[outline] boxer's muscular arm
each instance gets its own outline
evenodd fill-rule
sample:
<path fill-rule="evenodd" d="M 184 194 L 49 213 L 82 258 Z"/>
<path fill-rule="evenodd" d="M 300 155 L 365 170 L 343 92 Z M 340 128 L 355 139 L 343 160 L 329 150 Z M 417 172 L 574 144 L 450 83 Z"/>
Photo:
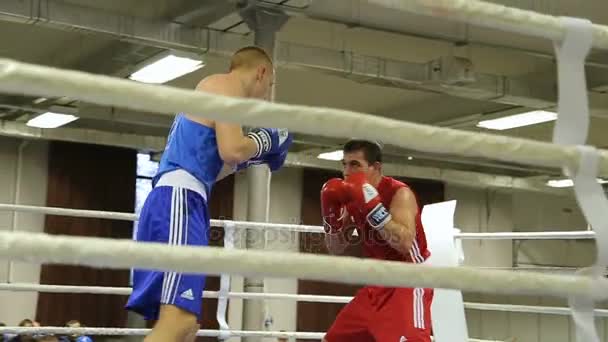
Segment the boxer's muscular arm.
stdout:
<path fill-rule="evenodd" d="M 220 156 L 225 163 L 234 164 L 248 160 L 256 154 L 257 147 L 253 140 L 244 135 L 241 125 L 227 122 L 214 122 L 211 120 L 188 116 L 188 118 L 210 127 L 215 127 L 217 143 Z M 196 90 L 232 97 L 244 97 L 244 92 L 241 85 L 230 83 L 230 81 L 217 75 L 205 79 L 197 85 Z"/>
<path fill-rule="evenodd" d="M 418 212 L 418 206 L 415 196 L 409 188 L 400 188 L 393 196 L 389 211 L 392 218 L 380 231 L 380 235 L 389 243 L 391 247 L 405 255 L 409 255 L 413 243 L 416 236 L 416 216 Z"/>

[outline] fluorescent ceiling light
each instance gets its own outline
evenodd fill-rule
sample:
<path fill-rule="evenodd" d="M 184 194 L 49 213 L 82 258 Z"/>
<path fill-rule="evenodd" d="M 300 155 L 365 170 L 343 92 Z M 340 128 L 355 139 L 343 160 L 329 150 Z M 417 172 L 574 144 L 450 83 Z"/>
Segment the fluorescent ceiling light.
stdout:
<path fill-rule="evenodd" d="M 561 179 L 559 180 L 550 180 L 547 182 L 547 186 L 557 188 L 572 187 L 573 185 L 573 181 L 570 179 Z"/>
<path fill-rule="evenodd" d="M 326 160 L 339 161 L 343 159 L 343 151 L 341 150 L 336 150 L 336 151 L 321 153 L 317 156 L 317 158 Z"/>
<path fill-rule="evenodd" d="M 67 124 L 78 119 L 78 117 L 73 115 L 63 114 L 50 112 L 46 112 L 33 118 L 28 121 L 26 125 L 31 127 L 44 128 L 56 128 Z"/>
<path fill-rule="evenodd" d="M 550 121 L 553 121 L 557 119 L 557 113 L 539 110 L 509 116 L 490 120 L 481 121 L 476 125 L 479 127 L 496 130 L 505 130 L 520 127 L 527 126 Z"/>
<path fill-rule="evenodd" d="M 546 182 L 547 186 L 557 188 L 573 187 L 573 181 L 570 179 L 560 179 L 558 180 L 550 180 Z M 608 180 L 601 179 L 597 178 L 598 183 L 603 184 L 608 183 Z"/>
<path fill-rule="evenodd" d="M 146 83 L 162 84 L 179 77 L 199 69 L 204 66 L 203 60 L 180 56 L 174 53 L 170 53 L 148 64 L 129 76 L 130 79 L 141 82 Z"/>

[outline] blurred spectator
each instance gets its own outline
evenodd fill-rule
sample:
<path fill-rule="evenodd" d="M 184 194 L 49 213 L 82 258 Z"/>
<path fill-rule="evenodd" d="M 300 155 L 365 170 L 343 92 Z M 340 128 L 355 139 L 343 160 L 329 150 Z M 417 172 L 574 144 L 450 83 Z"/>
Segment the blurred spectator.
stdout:
<path fill-rule="evenodd" d="M 29 319 L 23 319 L 18 325 L 18 326 L 23 327 L 33 327 L 34 325 L 33 321 Z"/>
<path fill-rule="evenodd" d="M 73 328 L 77 328 L 81 327 L 81 325 L 80 321 L 76 320 L 71 320 L 66 323 L 67 328 L 68 327 Z"/>
<path fill-rule="evenodd" d="M 288 342 L 288 338 L 284 337 L 278 337 L 277 340 L 277 342 Z M 285 332 L 285 330 L 280 330 L 280 332 Z"/>
<path fill-rule="evenodd" d="M 59 338 L 53 335 L 43 335 L 45 336 L 41 336 L 35 340 L 37 341 L 35 342 L 59 342 Z"/>
<path fill-rule="evenodd" d="M 23 334 L 15 336 L 11 336 L 9 340 L 11 342 L 36 342 L 36 340 L 33 335 L 34 334 Z M 29 319 L 24 319 L 19 323 L 18 327 L 39 327 L 40 325 L 39 323 Z"/>
<path fill-rule="evenodd" d="M 64 341 L 75 342 L 92 342 L 92 340 L 89 336 L 78 334 L 73 334 L 69 336 L 68 336 L 66 340 Z M 66 323 L 67 328 L 68 327 L 73 328 L 84 328 L 84 326 L 77 320 L 71 320 Z"/>
<path fill-rule="evenodd" d="M 4 334 L 0 334 L 0 342 L 8 342 L 12 336 L 10 334 L 2 333 Z M 2 322 L 0 322 L 0 327 L 6 327 L 6 324 Z"/>

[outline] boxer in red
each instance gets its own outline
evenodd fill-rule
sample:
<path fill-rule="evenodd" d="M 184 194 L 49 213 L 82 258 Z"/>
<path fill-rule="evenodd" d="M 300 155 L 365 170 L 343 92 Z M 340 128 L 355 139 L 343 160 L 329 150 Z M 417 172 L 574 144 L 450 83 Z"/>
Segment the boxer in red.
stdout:
<path fill-rule="evenodd" d="M 422 263 L 430 256 L 421 219 L 421 211 L 415 193 L 405 184 L 382 174 L 382 153 L 379 144 L 363 140 L 352 140 L 344 145 L 343 170 L 344 179 L 334 178 L 326 182 L 321 190 L 322 215 L 326 233 L 325 239 L 328 250 L 333 254 L 342 254 L 352 242 L 352 233 L 355 228 L 359 236 L 364 257 L 386 260 L 416 263 Z M 425 288 L 391 288 L 376 286 L 366 286 L 359 290 L 353 300 L 343 308 L 323 340 L 329 342 L 431 342 L 431 304 L 434 290 Z"/>

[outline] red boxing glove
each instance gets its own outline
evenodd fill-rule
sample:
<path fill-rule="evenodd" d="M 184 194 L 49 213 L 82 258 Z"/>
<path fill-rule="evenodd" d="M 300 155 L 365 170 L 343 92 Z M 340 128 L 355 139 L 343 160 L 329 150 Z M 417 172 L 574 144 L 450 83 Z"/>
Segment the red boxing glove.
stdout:
<path fill-rule="evenodd" d="M 342 180 L 338 178 L 332 178 L 324 184 L 321 190 L 321 206 L 323 221 L 323 225 L 326 233 L 335 233 L 339 231 L 343 228 L 344 222 L 343 217 L 346 212 L 344 206 L 348 200 L 347 190 Z"/>
<path fill-rule="evenodd" d="M 347 187 L 350 201 L 349 204 L 356 208 L 365 216 L 368 223 L 373 229 L 381 230 L 392 218 L 391 214 L 382 203 L 378 192 L 372 185 L 367 182 L 366 175 L 363 173 L 357 173 L 351 175 L 345 179 L 344 183 Z"/>

